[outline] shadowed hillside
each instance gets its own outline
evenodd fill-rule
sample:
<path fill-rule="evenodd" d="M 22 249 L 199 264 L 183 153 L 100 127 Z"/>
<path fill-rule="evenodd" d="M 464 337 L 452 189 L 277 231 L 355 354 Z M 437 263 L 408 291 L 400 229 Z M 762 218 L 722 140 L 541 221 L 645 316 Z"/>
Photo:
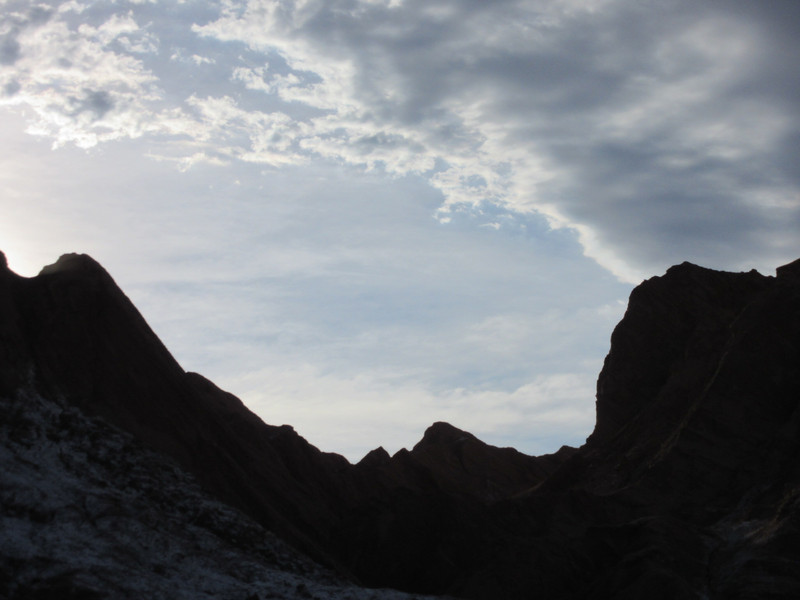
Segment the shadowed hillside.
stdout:
<path fill-rule="evenodd" d="M 800 477 L 800 261 L 778 269 L 776 277 L 718 272 L 685 263 L 643 283 L 632 292 L 627 313 L 613 333 L 610 351 L 598 380 L 596 428 L 583 447 L 536 458 L 489 445 L 445 423 L 432 424 L 416 447 L 390 455 L 378 448 L 354 466 L 338 455 L 321 452 L 287 426 L 267 426 L 235 398 L 201 376 L 184 372 L 102 266 L 85 255 L 65 255 L 34 278 L 19 278 L 0 261 L 0 397 L 18 413 L 30 398 L 46 398 L 67 410 L 103 422 L 173 461 L 212 495 L 346 579 L 366 585 L 469 598 L 701 598 L 763 598 L 800 596 L 798 517 Z M 6 517 L 13 503 L 4 495 L 2 508 Z"/>

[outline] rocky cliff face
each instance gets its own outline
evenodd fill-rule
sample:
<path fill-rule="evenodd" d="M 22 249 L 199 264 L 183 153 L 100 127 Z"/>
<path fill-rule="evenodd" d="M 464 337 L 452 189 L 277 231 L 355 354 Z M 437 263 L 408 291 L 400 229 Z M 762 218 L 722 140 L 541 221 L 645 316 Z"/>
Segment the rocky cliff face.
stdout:
<path fill-rule="evenodd" d="M 686 263 L 644 283 L 632 292 L 627 313 L 612 335 L 611 349 L 598 380 L 596 428 L 583 447 L 537 458 L 493 447 L 445 423 L 435 423 L 413 449 L 390 456 L 380 448 L 355 465 L 314 448 L 289 427 L 267 426 L 236 399 L 200 376 L 183 371 L 107 273 L 88 256 L 66 255 L 35 278 L 20 278 L 0 263 L 0 396 L 10 403 L 23 389 L 54 399 L 90 418 L 101 419 L 175 461 L 207 491 L 343 576 L 369 585 L 470 598 L 597 598 L 684 597 L 755 598 L 800 596 L 800 528 L 800 263 L 779 268 L 776 277 L 716 272 Z"/>
<path fill-rule="evenodd" d="M 546 482 L 539 494 L 564 492 L 585 494 L 586 506 L 602 507 L 602 514 L 586 524 L 580 543 L 600 544 L 606 556 L 591 587 L 599 597 L 612 592 L 614 597 L 637 597 L 651 585 L 663 590 L 664 597 L 791 597 L 800 592 L 800 578 L 790 566 L 800 564 L 797 522 L 800 479 L 796 463 L 800 445 L 800 260 L 777 270 L 777 277 L 766 277 L 754 272 L 737 274 L 716 272 L 686 263 L 644 283 L 633 291 L 626 314 L 613 333 L 611 349 L 598 381 L 596 429 L 585 445 Z"/>

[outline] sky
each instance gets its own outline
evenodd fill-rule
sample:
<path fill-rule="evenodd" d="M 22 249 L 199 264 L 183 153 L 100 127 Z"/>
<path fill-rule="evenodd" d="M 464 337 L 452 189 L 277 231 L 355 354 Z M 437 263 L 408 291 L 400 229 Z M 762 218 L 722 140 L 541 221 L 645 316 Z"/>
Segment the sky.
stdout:
<path fill-rule="evenodd" d="M 32 1 L 0 0 L 0 245 L 14 271 L 30 277 L 65 252 L 89 253 L 109 271 L 186 370 L 199 372 L 240 398 L 268 424 L 289 424 L 318 448 L 358 460 L 372 448 L 411 448 L 433 421 L 445 420 L 491 443 L 536 455 L 582 444 L 594 425 L 596 379 L 633 286 L 685 260 L 718 269 L 772 273 L 800 254 L 800 1 L 469 0 Z"/>

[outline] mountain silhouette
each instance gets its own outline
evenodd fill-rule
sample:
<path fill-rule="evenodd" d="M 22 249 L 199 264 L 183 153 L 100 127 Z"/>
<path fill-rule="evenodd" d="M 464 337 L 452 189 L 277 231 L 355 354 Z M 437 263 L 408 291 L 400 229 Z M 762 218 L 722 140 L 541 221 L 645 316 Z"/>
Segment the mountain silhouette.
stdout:
<path fill-rule="evenodd" d="M 237 399 L 200 375 L 183 370 L 107 272 L 87 255 L 67 254 L 32 278 L 16 276 L 0 259 L 0 390 L 6 423 L 26 422 L 21 413 L 45 402 L 116 431 L 174 464 L 215 500 L 240 512 L 258 531 L 271 532 L 344 580 L 359 585 L 465 598 L 800 598 L 800 260 L 778 269 L 774 278 L 756 273 L 725 273 L 683 263 L 633 289 L 625 316 L 611 335 L 611 347 L 598 379 L 595 429 L 583 446 L 538 457 L 491 446 L 446 423 L 433 423 L 416 446 L 391 456 L 380 447 L 354 465 L 338 455 L 319 451 L 288 426 L 268 426 Z M 1 545 L 6 596 L 19 587 L 10 551 Z M 62 435 L 78 439 L 73 420 L 47 420 L 48 439 Z M 14 427 L 4 428 L 8 463 L 23 464 Z M 4 495 L 2 512 L 19 520 L 21 499 Z M 254 552 L 252 543 L 239 549 L 245 555 Z M 111 474 L 104 487 L 118 486 Z"/>

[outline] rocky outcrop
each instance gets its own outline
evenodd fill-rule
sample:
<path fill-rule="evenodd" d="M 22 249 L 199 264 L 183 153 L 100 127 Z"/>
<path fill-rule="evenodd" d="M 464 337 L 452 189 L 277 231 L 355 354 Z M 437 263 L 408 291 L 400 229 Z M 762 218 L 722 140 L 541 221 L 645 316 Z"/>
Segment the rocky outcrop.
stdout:
<path fill-rule="evenodd" d="M 580 454 L 593 465 L 593 480 L 584 479 L 580 485 L 599 491 L 613 490 L 645 481 L 669 481 L 670 494 L 658 493 L 664 503 L 672 495 L 678 505 L 689 499 L 701 510 L 713 512 L 716 502 L 739 499 L 758 480 L 782 479 L 779 466 L 800 450 L 800 288 L 792 267 L 779 269 L 777 278 L 762 276 L 755 272 L 739 274 L 721 273 L 686 264 L 670 269 L 664 277 L 650 279 L 633 292 L 626 315 L 613 334 L 611 350 L 598 380 L 597 427 Z"/>
<path fill-rule="evenodd" d="M 592 515 L 573 548 L 585 548 L 587 558 L 597 556 L 597 543 L 605 559 L 597 565 L 591 588 L 597 597 L 641 597 L 646 589 L 660 588 L 665 597 L 792 597 L 800 592 L 800 578 L 787 567 L 800 561 L 797 503 L 800 481 L 796 460 L 800 452 L 800 298 L 799 262 L 779 269 L 775 278 L 755 273 L 721 273 L 686 263 L 642 284 L 632 292 L 627 313 L 613 333 L 611 349 L 598 381 L 596 430 L 581 449 L 538 489 L 539 501 L 551 494 L 583 494 L 585 505 L 576 512 Z"/>
<path fill-rule="evenodd" d="M 0 396 L 9 398 L 26 386 L 124 430 L 192 473 L 204 488 L 319 561 L 368 585 L 471 598 L 701 598 L 800 597 L 800 512 L 800 261 L 778 268 L 776 278 L 751 273 L 723 273 L 684 263 L 634 289 L 624 318 L 613 332 L 610 351 L 598 380 L 596 428 L 584 446 L 541 457 L 529 457 L 509 448 L 495 448 L 444 422 L 431 425 L 417 445 L 392 456 L 378 448 L 356 465 L 312 447 L 290 427 L 266 425 L 239 401 L 200 376 L 183 371 L 107 273 L 88 256 L 67 255 L 32 279 L 20 278 L 0 263 Z"/>
<path fill-rule="evenodd" d="M 397 591 L 362 589 L 313 563 L 240 512 L 206 494 L 196 480 L 163 455 L 148 450 L 136 438 L 64 402 L 48 399 L 27 388 L 20 388 L 14 398 L 0 398 L 0 548 L 0 598 L 11 600 L 66 599 L 96 600 L 118 598 L 254 600 L 258 599 L 317 600 L 420 600 Z"/>

